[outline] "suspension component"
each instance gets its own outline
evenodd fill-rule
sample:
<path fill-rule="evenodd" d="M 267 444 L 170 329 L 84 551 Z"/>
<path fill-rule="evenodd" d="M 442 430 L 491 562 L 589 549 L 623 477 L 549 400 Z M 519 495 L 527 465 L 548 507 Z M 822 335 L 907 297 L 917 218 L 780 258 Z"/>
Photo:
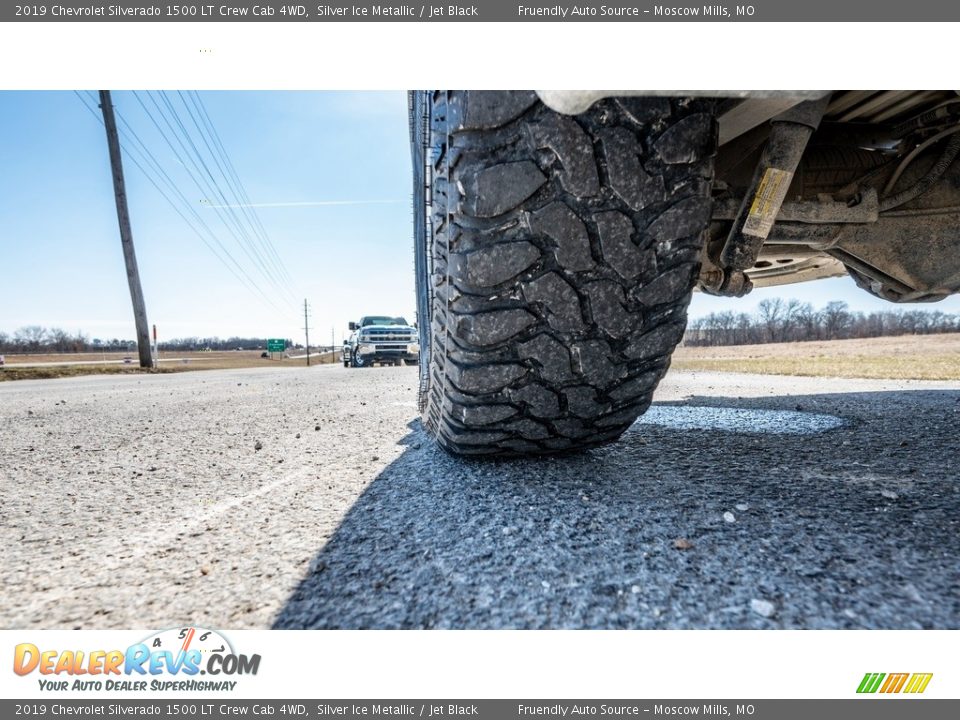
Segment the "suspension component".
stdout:
<path fill-rule="evenodd" d="M 712 293 L 738 296 L 749 292 L 752 286 L 745 274 L 756 262 L 762 247 L 776 220 L 804 151 L 810 138 L 819 125 L 829 101 L 828 96 L 800 103 L 772 120 L 770 134 L 746 194 L 743 199 L 716 264 L 700 281 L 704 289 Z"/>

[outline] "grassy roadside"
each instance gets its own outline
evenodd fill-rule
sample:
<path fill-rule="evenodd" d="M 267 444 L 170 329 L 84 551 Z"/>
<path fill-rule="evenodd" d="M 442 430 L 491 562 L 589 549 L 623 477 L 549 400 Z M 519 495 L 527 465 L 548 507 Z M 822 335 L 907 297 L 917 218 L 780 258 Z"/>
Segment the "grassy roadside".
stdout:
<path fill-rule="evenodd" d="M 163 374 L 178 371 L 182 368 L 170 367 L 164 367 L 144 370 L 138 367 L 105 365 L 101 366 L 91 365 L 86 366 L 31 367 L 19 368 L 8 366 L 0 372 L 0 382 L 31 379 L 50 379 L 64 377 L 72 377 L 86 375 L 144 374 Z"/>
<path fill-rule="evenodd" d="M 960 380 L 960 356 L 927 356 L 923 355 L 887 358 L 864 355 L 858 356 L 808 358 L 771 358 L 675 359 L 670 366 L 672 370 L 728 372 L 800 376 L 881 379 Z"/>
<path fill-rule="evenodd" d="M 960 334 L 944 334 L 849 340 L 785 343 L 742 346 L 704 347 L 681 347 L 676 350 L 671 366 L 674 370 L 732 372 L 803 376 L 880 379 L 960 380 Z"/>
<path fill-rule="evenodd" d="M 306 367 L 306 358 L 268 360 L 260 357 L 260 351 L 244 352 L 161 354 L 161 360 L 170 354 L 170 361 L 160 363 L 157 368 L 143 369 L 136 365 L 116 364 L 58 365 L 18 367 L 18 362 L 8 362 L 0 372 L 0 382 L 30 379 L 48 379 L 89 375 L 142 374 L 161 374 L 207 370 L 264 367 Z M 64 362 L 96 359 L 96 355 L 80 355 L 67 356 L 59 355 L 35 355 L 18 358 L 20 362 Z M 327 364 L 339 361 L 339 354 L 311 355 L 311 365 Z M 122 359 L 122 355 L 117 356 L 108 359 Z"/>
<path fill-rule="evenodd" d="M 681 347 L 676 350 L 671 366 L 673 370 L 756 373 L 782 375 L 880 379 L 960 380 L 960 333 L 939 335 L 907 336 L 901 337 L 714 347 Z M 0 380 L 38 379 L 101 374 L 151 374 L 202 370 L 259 367 L 294 367 L 307 365 L 305 358 L 269 360 L 261 358 L 259 351 L 170 354 L 174 361 L 161 363 L 158 369 L 143 370 L 135 366 L 118 364 L 20 367 L 10 361 L 0 373 Z M 20 362 L 36 362 L 89 359 L 91 355 L 71 356 L 39 355 L 19 358 Z M 314 364 L 339 362 L 339 354 L 311 357 Z M 116 359 L 122 359 L 123 354 L 117 354 Z"/>

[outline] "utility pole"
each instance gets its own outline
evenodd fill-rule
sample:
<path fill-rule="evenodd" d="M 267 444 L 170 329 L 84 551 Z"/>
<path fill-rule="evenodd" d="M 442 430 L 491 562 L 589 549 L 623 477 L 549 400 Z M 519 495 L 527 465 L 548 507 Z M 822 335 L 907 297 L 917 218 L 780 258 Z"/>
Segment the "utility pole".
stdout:
<path fill-rule="evenodd" d="M 153 367 L 146 310 L 134 248 L 126 194 L 120 147 L 110 90 L 100 90 L 99 96 L 106 132 L 111 165 L 116 204 L 122 247 L 135 319 L 140 367 L 145 368 Z"/>
<path fill-rule="evenodd" d="M 335 329 L 332 325 L 331 330 L 331 362 L 336 362 L 336 351 L 334 342 L 335 334 Z"/>
<path fill-rule="evenodd" d="M 304 301 L 304 314 L 305 324 L 304 328 L 305 332 L 306 342 L 307 366 L 310 366 L 310 355 L 309 336 L 308 313 L 308 306 L 306 298 Z"/>

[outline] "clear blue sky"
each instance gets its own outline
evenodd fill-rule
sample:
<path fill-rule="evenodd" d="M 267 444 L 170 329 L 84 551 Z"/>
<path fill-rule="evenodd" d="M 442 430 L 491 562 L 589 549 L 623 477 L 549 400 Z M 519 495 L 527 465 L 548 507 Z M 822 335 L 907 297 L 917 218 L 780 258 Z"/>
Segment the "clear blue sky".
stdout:
<path fill-rule="evenodd" d="M 333 327 L 339 343 L 348 321 L 364 314 L 403 314 L 414 319 L 409 161 L 406 98 L 403 92 L 202 92 L 201 97 L 253 204 L 292 280 L 289 299 L 260 274 L 208 204 L 223 204 L 195 184 L 131 92 L 116 92 L 113 103 L 199 213 L 279 309 L 239 283 L 126 157 L 125 164 L 133 228 L 149 318 L 163 337 L 252 335 L 302 338 L 302 299 L 310 299 L 315 341 L 326 342 Z M 120 247 L 104 130 L 73 92 L 0 92 L 0 250 L 3 290 L 0 305 L 0 331 L 12 332 L 25 324 L 56 326 L 102 338 L 135 337 Z M 756 292 L 740 300 L 695 296 L 691 317 L 725 309 L 751 311 L 764 296 L 796 297 L 820 306 L 831 300 L 845 300 L 855 311 L 896 307 L 872 298 L 846 278 Z M 954 297 L 936 307 L 947 312 L 960 312 L 960 299 Z M 167 94 L 190 129 L 188 116 L 176 93 Z M 140 94 L 155 118 L 162 123 L 148 96 Z"/>
<path fill-rule="evenodd" d="M 211 208 L 205 186 L 197 187 L 131 92 L 116 92 L 113 99 L 117 109 L 235 257 L 279 308 L 275 309 L 231 274 L 125 156 L 125 167 L 133 229 L 149 320 L 163 337 L 252 335 L 302 338 L 303 297 L 310 299 L 316 342 L 327 341 L 334 326 L 338 343 L 348 321 L 365 313 L 414 315 L 407 101 L 403 92 L 375 93 L 204 92 L 200 95 L 253 204 L 281 204 L 256 210 L 293 282 L 290 300 L 263 278 Z M 4 138 L 0 179 L 0 244 L 3 272 L 0 330 L 10 332 L 26 324 L 57 326 L 103 338 L 135 338 L 117 223 L 104 128 L 72 92 L 0 92 L 0 137 Z M 190 128 L 189 117 L 174 93 L 170 97 Z M 155 117 L 159 116 L 146 95 L 139 94 Z M 321 205 L 333 201 L 351 201 L 359 204 Z"/>

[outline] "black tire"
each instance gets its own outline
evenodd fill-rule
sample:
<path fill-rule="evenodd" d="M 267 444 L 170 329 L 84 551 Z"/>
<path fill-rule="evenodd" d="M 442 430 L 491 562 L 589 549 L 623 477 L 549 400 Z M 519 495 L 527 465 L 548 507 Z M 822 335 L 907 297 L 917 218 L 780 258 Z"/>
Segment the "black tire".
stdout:
<path fill-rule="evenodd" d="M 365 368 L 373 366 L 373 362 L 366 362 L 360 354 L 355 351 L 351 354 L 351 361 L 352 367 L 357 368 Z"/>
<path fill-rule="evenodd" d="M 345 360 L 344 359 L 343 364 L 345 368 L 349 368 L 351 365 L 350 361 L 349 360 Z"/>
<path fill-rule="evenodd" d="M 565 452 L 599 446 L 617 439 L 647 408 L 686 325 L 686 310 L 698 272 L 704 232 L 708 224 L 716 128 L 711 101 L 684 99 L 623 99 L 602 101 L 573 118 L 552 112 L 530 92 L 449 91 L 413 94 L 411 103 L 416 205 L 423 212 L 432 200 L 431 220 L 419 226 L 418 291 L 429 300 L 430 332 L 421 334 L 421 404 L 425 425 L 443 448 L 457 454 L 506 456 Z M 425 171 L 423 180 L 417 172 L 418 144 Z"/>

